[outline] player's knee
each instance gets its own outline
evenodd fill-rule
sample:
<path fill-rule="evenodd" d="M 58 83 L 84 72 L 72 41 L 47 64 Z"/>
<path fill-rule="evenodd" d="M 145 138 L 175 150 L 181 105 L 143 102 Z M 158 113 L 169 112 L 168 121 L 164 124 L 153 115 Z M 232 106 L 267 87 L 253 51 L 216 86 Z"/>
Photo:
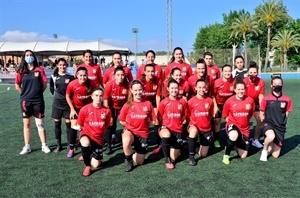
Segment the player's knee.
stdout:
<path fill-rule="evenodd" d="M 95 168 L 99 168 L 101 164 L 101 160 L 98 160 L 94 158 L 92 158 L 91 161 L 91 165 Z"/>
<path fill-rule="evenodd" d="M 44 128 L 44 119 L 42 118 L 35 118 L 35 123 L 39 132 L 46 130 Z"/>
<path fill-rule="evenodd" d="M 273 130 L 270 130 L 266 132 L 266 138 L 270 140 L 271 141 L 273 141 L 275 138 L 275 134 Z"/>

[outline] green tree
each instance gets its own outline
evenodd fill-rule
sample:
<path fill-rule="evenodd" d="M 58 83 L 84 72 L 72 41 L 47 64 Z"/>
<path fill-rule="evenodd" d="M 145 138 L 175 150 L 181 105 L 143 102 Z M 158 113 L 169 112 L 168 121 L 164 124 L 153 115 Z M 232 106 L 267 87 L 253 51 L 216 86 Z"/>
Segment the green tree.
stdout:
<path fill-rule="evenodd" d="M 244 43 L 244 51 L 245 65 L 247 65 L 247 35 L 253 32 L 254 33 L 258 35 L 260 32 L 259 28 L 258 30 L 258 25 L 257 21 L 253 20 L 253 19 L 249 13 L 247 13 L 242 15 L 241 15 L 233 21 L 232 25 L 231 26 L 232 32 L 230 38 L 235 37 L 239 36 L 237 35 L 242 35 Z"/>
<path fill-rule="evenodd" d="M 296 33 L 295 33 L 291 30 L 283 30 L 278 33 L 278 34 L 274 36 L 271 42 L 271 44 L 272 48 L 276 48 L 283 52 L 284 56 L 283 63 L 284 61 L 284 65 L 283 70 L 286 71 L 287 71 L 287 64 L 288 60 L 287 53 L 290 48 L 294 48 L 297 52 L 297 47 L 299 47 L 300 45 L 300 35 Z"/>
<path fill-rule="evenodd" d="M 295 48 L 291 48 L 288 52 L 289 54 L 289 65 L 294 65 L 294 66 L 298 65 L 299 67 L 300 63 L 300 54 L 297 52 L 300 51 L 300 46 L 299 46 Z M 300 19 L 299 19 L 292 20 L 292 21 L 286 25 L 285 29 L 291 30 L 295 33 L 299 34 L 300 36 Z"/>
<path fill-rule="evenodd" d="M 265 61 L 264 72 L 266 72 L 266 70 L 268 63 L 269 50 L 270 46 L 271 30 L 271 26 L 277 21 L 283 21 L 289 19 L 290 17 L 288 16 L 286 8 L 284 6 L 282 1 L 272 0 L 268 0 L 268 2 L 264 2 L 263 4 L 256 7 L 255 12 L 255 17 L 259 23 L 261 22 L 265 24 L 267 27 L 267 41 L 266 56 Z"/>

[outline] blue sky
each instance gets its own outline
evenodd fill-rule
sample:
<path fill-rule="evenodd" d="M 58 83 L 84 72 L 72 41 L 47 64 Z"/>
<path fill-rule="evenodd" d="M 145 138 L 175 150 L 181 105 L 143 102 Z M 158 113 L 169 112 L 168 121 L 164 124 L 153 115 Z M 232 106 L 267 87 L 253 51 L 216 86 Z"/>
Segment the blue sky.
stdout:
<path fill-rule="evenodd" d="M 166 0 L 51 0 L 0 0 L 0 41 L 54 41 L 53 32 L 58 35 L 58 41 L 74 40 L 77 41 L 93 41 L 99 38 L 102 42 L 113 45 L 123 47 L 128 47 L 133 51 L 135 50 L 133 28 L 135 27 L 139 29 L 138 38 L 138 51 L 144 51 L 150 49 L 157 51 L 167 49 L 166 32 Z M 237 10 L 244 9 L 252 14 L 256 6 L 264 2 L 261 0 L 172 0 L 172 30 L 173 48 L 179 46 L 183 48 L 185 52 L 192 51 L 194 41 L 199 28 L 217 22 L 222 22 L 222 13 L 229 13 L 230 10 Z M 290 16 L 295 19 L 300 17 L 300 0 L 283 0 Z"/>

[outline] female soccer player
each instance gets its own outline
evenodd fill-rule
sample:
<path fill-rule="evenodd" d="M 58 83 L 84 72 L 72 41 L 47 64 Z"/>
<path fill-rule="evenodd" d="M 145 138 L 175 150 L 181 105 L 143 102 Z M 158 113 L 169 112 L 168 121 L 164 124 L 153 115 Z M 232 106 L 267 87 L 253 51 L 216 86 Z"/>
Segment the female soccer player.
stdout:
<path fill-rule="evenodd" d="M 61 121 L 62 117 L 65 119 L 67 139 L 67 145 L 69 145 L 69 136 L 71 128 L 70 117 L 69 119 L 70 113 L 70 108 L 66 100 L 66 90 L 69 83 L 74 80 L 74 76 L 72 75 L 67 74 L 66 70 L 67 68 L 67 62 L 64 58 L 60 58 L 57 62 L 57 66 L 50 78 L 50 92 L 54 95 L 53 99 L 52 108 L 52 117 L 54 120 L 55 125 L 54 129 L 55 137 L 57 145 L 56 149 L 53 151 L 56 153 L 60 152 L 62 150 L 61 139 L 61 133 L 62 135 L 61 126 Z"/>
<path fill-rule="evenodd" d="M 239 55 L 234 58 L 235 67 L 236 67 L 232 72 L 233 79 L 234 78 L 238 78 L 245 79 L 243 78 L 247 77 L 247 70 L 244 66 L 244 58 L 241 56 Z"/>
<path fill-rule="evenodd" d="M 78 114 L 81 108 L 86 105 L 92 102 L 91 95 L 93 90 L 97 87 L 93 82 L 88 79 L 88 72 L 86 68 L 84 67 L 79 67 L 77 70 L 76 75 L 77 79 L 73 80 L 67 87 L 66 96 L 66 100 L 70 108 L 71 129 L 69 139 L 69 152 L 67 155 L 68 158 L 72 158 L 74 155 L 75 142 L 76 142 L 78 126 L 77 127 L 77 122 Z"/>
<path fill-rule="evenodd" d="M 102 152 L 103 147 L 104 143 L 104 134 L 106 129 L 110 126 L 111 122 L 111 113 L 109 109 L 102 105 L 103 99 L 103 90 L 100 88 L 96 88 L 93 92 L 91 97 L 93 101 L 91 104 L 87 104 L 80 110 L 78 118 L 77 123 L 81 130 L 80 135 L 80 141 L 82 152 L 83 160 L 86 166 L 82 174 L 87 177 L 91 174 L 91 164 L 94 168 L 98 168 L 101 164 L 101 161 L 103 157 Z"/>
<path fill-rule="evenodd" d="M 203 59 L 205 60 L 207 67 L 207 72 L 210 77 L 212 77 L 213 80 L 217 80 L 221 76 L 219 67 L 215 65 L 211 64 L 213 63 L 213 56 L 211 52 L 205 52 L 203 55 Z"/>
<path fill-rule="evenodd" d="M 222 78 L 215 80 L 214 87 L 214 94 L 217 106 L 217 110 L 215 115 L 214 132 L 214 145 L 216 148 L 220 148 L 220 143 L 219 138 L 221 122 L 223 106 L 227 99 L 231 97 L 234 93 L 234 86 L 235 80 L 232 76 L 232 70 L 231 65 L 229 65 L 225 64 L 222 68 Z"/>
<path fill-rule="evenodd" d="M 133 80 L 130 87 L 130 92 L 127 103 L 122 107 L 119 118 L 120 122 L 124 127 L 122 137 L 123 149 L 126 159 L 128 163 L 125 169 L 126 172 L 132 171 L 134 167 L 133 161 L 138 165 L 142 165 L 144 161 L 147 151 L 149 134 L 149 123 L 150 121 L 154 124 L 156 120 L 156 116 L 153 108 L 150 102 L 144 100 L 142 95 L 143 91 L 143 84 L 137 80 Z M 131 145 L 134 144 L 135 154 L 133 151 Z"/>
<path fill-rule="evenodd" d="M 248 154 L 249 141 L 250 135 L 250 119 L 254 114 L 255 108 L 255 104 L 252 98 L 245 95 L 246 86 L 242 79 L 238 78 L 234 85 L 234 90 L 236 95 L 232 96 L 225 102 L 222 115 L 226 122 L 226 131 L 228 136 L 227 140 L 227 144 L 225 150 L 225 154 L 222 161 L 226 165 L 230 164 L 230 153 L 236 145 L 238 154 L 242 158 L 246 158 Z"/>
<path fill-rule="evenodd" d="M 38 64 L 35 54 L 30 50 L 26 50 L 23 54 L 21 63 L 16 75 L 15 84 L 15 88 L 20 94 L 20 103 L 23 120 L 23 129 L 24 139 L 25 145 L 20 153 L 22 155 L 26 154 L 31 152 L 30 141 L 31 137 L 32 117 L 34 117 L 37 128 L 42 146 L 42 152 L 47 153 L 51 152 L 46 143 L 46 132 L 44 128 L 44 117 L 45 105 L 44 100 L 43 93 L 47 87 L 47 80 L 46 75 L 44 71 Z"/>
<path fill-rule="evenodd" d="M 144 73 L 144 69 L 147 64 L 153 64 L 155 68 L 155 74 L 154 74 L 159 80 L 163 81 L 164 77 L 164 73 L 160 65 L 155 64 L 155 59 L 156 55 L 154 51 L 152 50 L 148 50 L 145 55 L 146 55 L 146 61 L 147 61 L 145 65 L 141 65 L 138 69 L 136 76 L 136 79 L 140 79 Z"/>
<path fill-rule="evenodd" d="M 115 68 L 119 66 L 123 67 L 124 71 L 125 71 L 125 75 L 129 82 L 130 82 L 134 79 L 133 78 L 130 68 L 127 67 L 122 65 L 122 56 L 120 52 L 115 52 L 112 56 L 112 62 L 113 62 L 112 66 L 107 69 L 104 74 L 103 79 L 104 86 L 105 88 L 106 83 L 112 80 L 114 80 L 114 72 Z"/>
<path fill-rule="evenodd" d="M 106 141 L 107 143 L 106 154 L 111 154 L 112 152 L 111 146 L 113 141 L 112 142 L 112 138 L 115 134 L 117 126 L 117 119 L 121 109 L 123 106 L 127 101 L 129 90 L 129 83 L 126 77 L 125 78 L 125 73 L 124 68 L 120 66 L 115 68 L 114 75 L 114 80 L 108 82 L 106 85 L 104 92 L 104 103 L 103 101 L 104 106 L 105 106 L 110 109 L 112 113 L 112 117 L 113 121 L 112 126 L 109 126 L 106 131 Z"/>
<path fill-rule="evenodd" d="M 169 96 L 162 101 L 159 106 L 158 113 L 158 120 L 162 126 L 159 134 L 162 139 L 162 148 L 166 161 L 165 165 L 167 169 L 174 169 L 174 165 L 173 163 L 179 156 L 182 143 L 182 137 L 183 125 L 186 121 L 187 109 L 187 102 L 183 99 L 178 98 L 178 90 L 179 86 L 178 82 L 174 80 L 169 80 L 168 86 Z"/>
<path fill-rule="evenodd" d="M 286 131 L 286 127 L 287 119 L 289 115 L 292 110 L 292 102 L 291 98 L 283 94 L 282 89 L 283 85 L 283 81 L 281 77 L 276 76 L 271 79 L 271 88 L 272 90 L 270 94 L 263 98 L 261 103 L 260 110 L 260 116 L 262 123 L 262 130 L 265 136 L 264 144 L 260 159 L 262 161 L 267 161 L 269 153 L 275 158 L 279 158 L 280 153 Z"/>
<path fill-rule="evenodd" d="M 186 81 L 187 81 L 190 76 L 192 76 L 192 70 L 190 65 L 186 63 L 185 62 L 184 54 L 182 48 L 178 47 L 176 47 L 173 51 L 171 59 L 169 63 L 166 67 L 164 72 L 165 77 L 169 76 L 169 75 L 171 71 L 174 67 L 178 67 L 181 71 L 182 78 Z"/>
<path fill-rule="evenodd" d="M 202 157 L 206 157 L 209 149 L 210 142 L 213 138 L 212 130 L 212 126 L 210 120 L 212 119 L 214 111 L 214 104 L 212 99 L 206 96 L 206 83 L 204 79 L 199 79 L 196 83 L 196 87 L 197 95 L 191 98 L 188 102 L 188 112 L 189 124 L 188 128 L 189 136 L 188 140 L 189 150 L 189 163 L 192 167 L 196 165 L 196 161 L 194 157 L 195 153 L 195 144 L 199 135 L 200 141 L 200 148 L 198 154 Z"/>
<path fill-rule="evenodd" d="M 258 140 L 260 136 L 261 130 L 261 121 L 259 115 L 259 107 L 264 96 L 265 86 L 263 79 L 262 79 L 257 76 L 258 74 L 258 68 L 255 62 L 251 60 L 248 70 L 248 77 L 244 78 L 244 81 L 246 85 L 246 95 L 250 97 L 254 100 L 255 104 L 255 113 L 254 115 L 256 120 L 256 124 L 254 137 L 254 141 L 252 141 L 252 145 L 258 148 L 262 148 L 263 146 Z"/>
<path fill-rule="evenodd" d="M 103 86 L 103 79 L 102 75 L 101 66 L 93 62 L 93 54 L 91 50 L 85 50 L 83 53 L 83 55 L 84 63 L 78 66 L 78 68 L 80 67 L 84 67 L 87 69 L 88 73 L 88 79 L 94 82 L 95 86 L 98 87 L 101 85 Z"/>

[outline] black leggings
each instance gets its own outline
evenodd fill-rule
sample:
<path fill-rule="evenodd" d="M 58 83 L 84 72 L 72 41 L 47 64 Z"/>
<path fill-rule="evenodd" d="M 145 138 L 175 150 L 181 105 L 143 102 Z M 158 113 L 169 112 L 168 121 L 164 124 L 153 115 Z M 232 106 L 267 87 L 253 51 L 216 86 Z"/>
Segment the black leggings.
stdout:
<path fill-rule="evenodd" d="M 110 146 L 112 141 L 112 135 L 116 133 L 117 123 L 118 115 L 120 114 L 120 110 L 115 110 L 117 109 L 110 108 L 111 112 L 112 112 L 112 116 L 113 122 L 112 126 L 108 127 L 106 131 L 106 142 L 108 146 Z"/>

